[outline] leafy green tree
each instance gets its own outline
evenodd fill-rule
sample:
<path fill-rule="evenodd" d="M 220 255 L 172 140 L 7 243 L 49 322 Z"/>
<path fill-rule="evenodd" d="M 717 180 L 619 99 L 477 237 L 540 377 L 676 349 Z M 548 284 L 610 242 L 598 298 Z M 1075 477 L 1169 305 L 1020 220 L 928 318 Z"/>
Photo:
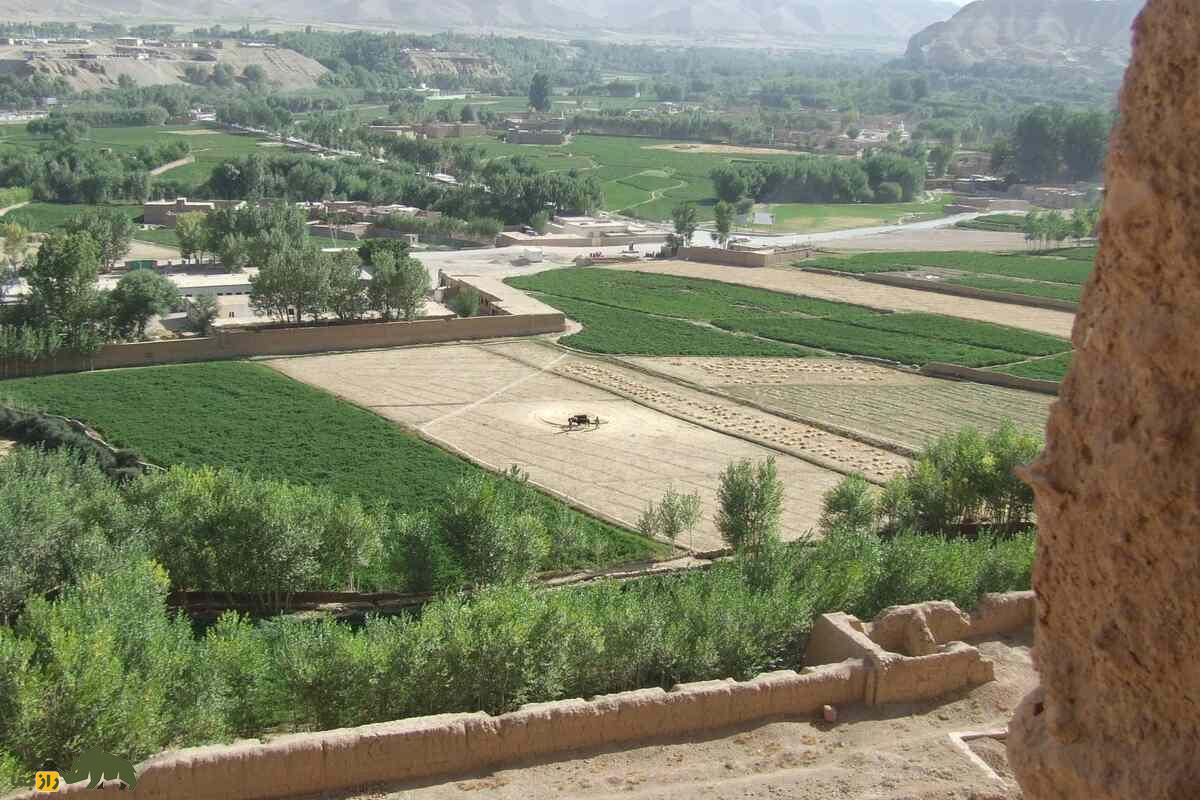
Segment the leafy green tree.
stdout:
<path fill-rule="evenodd" d="M 197 263 L 201 262 L 208 249 L 211 236 L 206 225 L 205 214 L 198 212 L 190 212 L 177 216 L 176 221 L 175 232 L 180 244 L 181 255 L 185 259 L 194 259 Z"/>
<path fill-rule="evenodd" d="M 89 209 L 82 212 L 63 226 L 68 233 L 87 233 L 99 244 L 101 259 L 106 269 L 111 269 L 117 261 L 124 257 L 129 251 L 136 226 L 128 215 L 117 209 Z"/>
<path fill-rule="evenodd" d="M 533 75 L 529 90 L 529 102 L 531 107 L 538 111 L 545 112 L 551 108 L 551 89 L 550 78 L 546 73 L 538 72 Z"/>
<path fill-rule="evenodd" d="M 464 123 L 472 123 L 477 122 L 477 114 L 474 106 L 467 104 L 462 107 L 460 114 L 460 121 Z"/>
<path fill-rule="evenodd" d="M 870 485 L 861 474 L 853 474 L 846 477 L 823 497 L 823 509 L 819 524 L 821 531 L 827 533 L 836 529 L 863 531 L 873 530 L 876 517 L 875 499 Z"/>
<path fill-rule="evenodd" d="M 81 326 L 94 317 L 98 298 L 97 281 L 100 268 L 100 248 L 89 233 L 50 233 L 43 242 L 35 259 L 26 263 L 21 272 L 29 288 L 28 303 L 34 315 L 46 321 L 59 324 L 73 340 L 78 337 Z"/>
<path fill-rule="evenodd" d="M 524 477 L 514 471 L 502 477 L 476 472 L 463 477 L 450 490 L 442 506 L 435 512 L 436 520 L 446 541 L 457 556 L 468 579 L 478 585 L 526 579 L 539 567 L 549 550 L 549 538 L 545 525 L 531 505 L 532 495 L 524 490 Z"/>
<path fill-rule="evenodd" d="M 1101 111 L 1092 111 L 1073 114 L 1067 119 L 1062 133 L 1063 157 L 1069 177 L 1073 180 L 1081 181 L 1093 179 L 1101 172 L 1107 149 L 1107 142 L 1112 122 L 1109 115 Z"/>
<path fill-rule="evenodd" d="M 1059 175 L 1063 152 L 1063 131 L 1065 116 L 1064 109 L 1039 106 L 1024 114 L 1018 121 L 1012 139 L 1015 169 L 1021 179 L 1033 181 L 1051 180 Z"/>
<path fill-rule="evenodd" d="M 265 69 L 261 66 L 257 64 L 249 64 L 244 67 L 242 74 L 242 78 L 251 89 L 259 89 L 266 85 L 267 81 L 267 74 Z"/>
<path fill-rule="evenodd" d="M 698 227 L 698 213 L 696 207 L 690 202 L 679 205 L 675 208 L 672 214 L 675 232 L 681 239 L 685 247 L 690 245 L 693 237 Z"/>
<path fill-rule="evenodd" d="M 331 259 L 315 245 L 310 244 L 299 249 L 287 249 L 271 254 L 260 268 L 259 273 L 251 278 L 250 303 L 255 310 L 282 320 L 291 318 L 300 323 L 306 314 L 316 320 L 326 308 L 330 291 Z"/>
<path fill-rule="evenodd" d="M 431 288 L 431 280 L 423 264 L 415 258 L 406 255 L 398 260 L 389 252 L 378 252 L 373 257 L 372 277 L 368 289 L 368 299 L 370 307 L 381 314 L 386 319 L 392 319 L 396 314 L 407 320 L 411 320 L 419 313 Z"/>
<path fill-rule="evenodd" d="M 722 200 L 717 203 L 714 209 L 717 238 L 720 245 L 724 247 L 729 240 L 734 218 L 734 207 L 729 203 Z"/>
<path fill-rule="evenodd" d="M 458 290 L 450 302 L 450 306 L 460 317 L 469 318 L 477 315 L 481 304 L 481 296 L 478 290 L 472 286 L 466 286 Z"/>
<path fill-rule="evenodd" d="M 165 315 L 182 303 L 182 298 L 174 283 L 156 271 L 147 269 L 137 269 L 125 274 L 107 296 L 107 302 L 117 333 L 123 337 L 133 337 L 144 340 L 147 324 L 152 317 Z"/>
<path fill-rule="evenodd" d="M 357 320 L 363 317 L 368 308 L 367 294 L 362 278 L 361 261 L 355 252 L 343 251 L 332 255 L 330 261 L 328 309 L 340 320 Z"/>
<path fill-rule="evenodd" d="M 669 487 L 658 504 L 650 503 L 639 518 L 638 529 L 649 538 L 665 538 L 674 545 L 679 536 L 693 530 L 701 518 L 701 500 L 697 493 L 683 494 L 676 491 L 673 487 Z"/>
<path fill-rule="evenodd" d="M 931 149 L 929 153 L 929 162 L 932 169 L 933 177 L 938 178 L 944 176 L 954 156 L 954 149 L 946 144 L 938 144 Z"/>
<path fill-rule="evenodd" d="M 783 485 L 778 477 L 776 464 L 773 457 L 756 464 L 747 459 L 729 465 L 721 476 L 718 492 L 718 506 L 717 527 L 726 543 L 736 550 L 755 550 L 761 548 L 766 541 L 777 538 L 783 503 Z"/>
<path fill-rule="evenodd" d="M 219 312 L 218 304 L 215 296 L 210 294 L 200 294 L 193 297 L 188 305 L 188 320 L 195 330 L 203 335 L 207 335 Z"/>

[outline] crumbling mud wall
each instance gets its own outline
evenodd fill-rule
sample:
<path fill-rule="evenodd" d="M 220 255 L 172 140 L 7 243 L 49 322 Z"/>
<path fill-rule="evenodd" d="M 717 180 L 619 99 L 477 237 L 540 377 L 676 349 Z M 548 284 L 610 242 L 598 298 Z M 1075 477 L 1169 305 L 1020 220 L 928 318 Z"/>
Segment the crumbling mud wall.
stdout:
<path fill-rule="evenodd" d="M 1200 45 L 1200 7 L 1195 0 L 1150 0 L 1134 26 L 1134 56 L 1122 91 L 1120 121 L 1111 139 L 1100 250 L 1095 272 L 1085 290 L 1072 337 L 1078 351 L 1049 420 L 1046 450 L 1030 469 L 1040 530 L 1034 581 L 1038 602 L 1035 657 L 1042 686 L 1016 710 L 1008 740 L 1009 758 L 1027 797 L 1154 800 L 1200 796 Z"/>
<path fill-rule="evenodd" d="M 371 784 L 406 782 L 474 772 L 505 764 L 571 751 L 701 733 L 772 718 L 815 715 L 826 705 L 903 702 L 930 698 L 992 679 L 991 665 L 973 646 L 939 637 L 1013 632 L 1028 628 L 1033 622 L 1032 593 L 987 595 L 969 618 L 948 602 L 891 608 L 875 620 L 903 638 L 919 635 L 905 632 L 914 626 L 938 639 L 931 653 L 915 657 L 886 651 L 868 636 L 875 626 L 845 614 L 825 614 L 814 628 L 811 652 L 835 660 L 798 673 L 789 669 L 763 674 L 747 681 L 717 680 L 678 685 L 669 691 L 653 688 L 596 697 L 526 705 L 517 711 L 494 717 L 482 712 L 439 715 L 323 732 L 282 736 L 268 742 L 250 741 L 164 753 L 137 766 L 137 787 L 123 796 L 138 800 L 261 800 L 351 789 Z M 67 795 L 86 791 L 86 780 L 64 788 Z M 8 800 L 35 800 L 43 795 L 23 791 Z"/>

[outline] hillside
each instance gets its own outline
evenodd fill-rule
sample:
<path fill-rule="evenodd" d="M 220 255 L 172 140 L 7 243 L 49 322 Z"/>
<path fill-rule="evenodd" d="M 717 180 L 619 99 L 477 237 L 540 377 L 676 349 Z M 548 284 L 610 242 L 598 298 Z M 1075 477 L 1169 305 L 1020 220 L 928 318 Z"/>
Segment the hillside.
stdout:
<path fill-rule="evenodd" d="M 1131 43 L 1130 25 L 1143 5 L 1143 0 L 978 0 L 963 8 L 948 21 L 934 24 L 912 37 L 906 56 L 913 63 L 948 69 L 964 68 L 981 63 L 1002 63 L 1024 65 L 1077 66 L 1097 70 L 1122 69 L 1129 59 Z"/>
<path fill-rule="evenodd" d="M 162 51 L 164 57 L 139 60 L 128 58 L 104 58 L 89 62 L 65 57 L 70 47 L 42 49 L 43 56 L 31 62 L 25 60 L 22 46 L 0 48 L 0 73 L 26 75 L 37 72 L 49 77 L 62 77 L 77 91 L 93 90 L 117 85 L 121 77 L 127 75 L 139 85 L 159 85 L 185 82 L 185 68 L 198 65 L 210 70 L 214 62 L 194 61 L 183 51 Z M 328 70 L 315 60 L 288 49 L 258 49 L 238 47 L 235 40 L 227 40 L 223 49 L 208 51 L 221 63 L 229 64 L 238 76 L 250 64 L 260 65 L 266 72 L 268 81 L 275 87 L 285 90 L 312 88 Z M 112 52 L 107 43 L 88 46 L 87 51 L 103 54 Z"/>
<path fill-rule="evenodd" d="M 811 36 L 884 40 L 900 48 L 913 33 L 954 13 L 956 6 L 943 0 L 790 0 L 780 3 L 767 0 L 674 0 L 650 6 L 633 0 L 601 0 L 583 5 L 561 0 L 203 0 L 194 4 L 171 4 L 161 0 L 49 0 L 43 4 L 27 0 L 0 0 L 0 16 L 10 19 L 44 19 L 81 20 L 135 18 L 177 21 L 181 23 L 231 21 L 312 22 L 351 26 L 392 26 L 405 29 L 555 32 L 570 34 L 614 34 L 643 37 L 706 35 L 714 40 L 740 36 L 812 44 Z"/>

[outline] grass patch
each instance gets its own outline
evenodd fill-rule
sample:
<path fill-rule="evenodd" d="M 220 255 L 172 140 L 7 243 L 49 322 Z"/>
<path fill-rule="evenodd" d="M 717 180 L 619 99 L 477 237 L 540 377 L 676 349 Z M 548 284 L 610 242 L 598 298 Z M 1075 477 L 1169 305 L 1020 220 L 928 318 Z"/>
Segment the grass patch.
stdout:
<path fill-rule="evenodd" d="M 899 252 L 895 253 L 869 253 L 847 257 L 826 257 L 800 262 L 802 268 L 815 267 L 860 274 L 909 271 L 923 267 L 952 269 L 970 273 L 985 274 L 1078 285 L 1086 281 L 1092 270 L 1092 262 L 1073 258 L 968 252 Z"/>
<path fill-rule="evenodd" d="M 227 466 L 254 476 L 328 488 L 345 495 L 357 495 L 368 501 L 383 501 L 399 511 L 420 511 L 440 501 L 448 485 L 475 468 L 370 412 L 288 378 L 263 365 L 241 362 L 221 362 L 9 380 L 3 391 L 19 403 L 86 420 L 114 444 L 136 450 L 152 463 Z M 642 537 L 578 514 L 583 533 L 598 544 L 598 561 L 613 562 L 647 557 L 661 549 Z M 544 512 L 556 514 L 563 504 L 542 494 Z"/>
<path fill-rule="evenodd" d="M 1080 302 L 1082 290 L 1080 286 L 1014 280 L 1006 278 L 983 275 L 971 275 L 946 280 L 947 283 L 992 291 L 998 291 L 1035 297 L 1063 300 L 1076 303 Z"/>
<path fill-rule="evenodd" d="M 139 230 L 134 233 L 134 239 L 140 241 L 148 242 L 168 247 L 179 248 L 180 244 L 175 230 L 171 229 L 162 228 L 160 229 L 149 229 Z"/>
<path fill-rule="evenodd" d="M 1053 357 L 1027 362 L 997 369 L 993 371 L 1019 377 L 1059 382 L 1063 380 L 1072 361 L 1073 353 L 1064 353 Z"/>
<path fill-rule="evenodd" d="M 775 204 L 759 207 L 775 213 L 776 221 L 774 226 L 754 226 L 760 229 L 773 232 L 818 232 L 897 223 L 903 218 L 915 216 L 919 219 L 929 219 L 943 216 L 947 201 L 943 195 L 932 201 L 889 204 L 858 203 L 854 204 L 835 204 L 803 203 Z"/>
<path fill-rule="evenodd" d="M 910 334 L 918 337 L 972 345 L 988 349 L 1033 356 L 1044 356 L 1071 350 L 1070 342 L 1053 336 L 995 324 L 928 313 L 898 313 L 885 315 L 873 315 L 852 320 L 854 324 L 878 330 Z"/>
<path fill-rule="evenodd" d="M 121 205 L 99 206 L 83 204 L 69 204 L 33 202 L 28 205 L 4 215 L 4 222 L 15 222 L 34 233 L 47 233 L 61 227 L 84 211 L 101 208 L 118 210 L 133 220 L 140 220 L 143 212 L 141 205 Z"/>
<path fill-rule="evenodd" d="M 963 229 L 999 232 L 1013 232 L 1020 233 L 1024 231 L 1025 216 L 1017 214 L 991 214 L 956 223 L 956 227 Z"/>
<path fill-rule="evenodd" d="M 723 329 L 748 333 L 767 338 L 845 354 L 866 356 L 911 365 L 920 365 L 934 360 L 972 367 L 1009 363 L 1021 357 L 1010 352 L 909 334 L 901 337 L 890 331 L 864 327 L 856 322 L 774 316 L 747 316 L 738 318 L 714 320 L 714 324 Z"/>

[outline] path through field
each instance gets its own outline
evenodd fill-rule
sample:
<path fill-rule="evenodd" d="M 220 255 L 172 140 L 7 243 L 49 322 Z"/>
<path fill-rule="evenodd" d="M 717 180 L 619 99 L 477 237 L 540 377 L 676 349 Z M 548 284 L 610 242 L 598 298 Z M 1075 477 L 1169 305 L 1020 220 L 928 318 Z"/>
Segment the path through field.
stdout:
<path fill-rule="evenodd" d="M 1066 338 L 1070 337 L 1074 317 L 1072 313 L 960 297 L 889 286 L 788 268 L 767 268 L 749 269 L 684 261 L 647 261 L 629 265 L 610 265 L 611 268 L 707 279 L 898 311 L 916 311 L 942 314 L 1012 326 Z"/>
<path fill-rule="evenodd" d="M 680 543 L 706 550 L 722 545 L 713 521 L 719 473 L 732 461 L 775 457 L 787 491 L 782 535 L 793 540 L 817 526 L 823 495 L 850 470 L 861 471 L 880 481 L 905 467 L 905 458 L 884 450 L 641 373 L 617 363 L 569 354 L 542 341 L 439 346 L 279 359 L 267 362 L 282 373 L 322 388 L 412 428 L 440 444 L 497 471 L 517 464 L 540 486 L 632 528 L 648 502 L 657 501 L 668 487 L 701 495 L 705 518 L 693 538 Z M 577 413 L 600 418 L 601 425 L 564 432 L 566 418 Z"/>

